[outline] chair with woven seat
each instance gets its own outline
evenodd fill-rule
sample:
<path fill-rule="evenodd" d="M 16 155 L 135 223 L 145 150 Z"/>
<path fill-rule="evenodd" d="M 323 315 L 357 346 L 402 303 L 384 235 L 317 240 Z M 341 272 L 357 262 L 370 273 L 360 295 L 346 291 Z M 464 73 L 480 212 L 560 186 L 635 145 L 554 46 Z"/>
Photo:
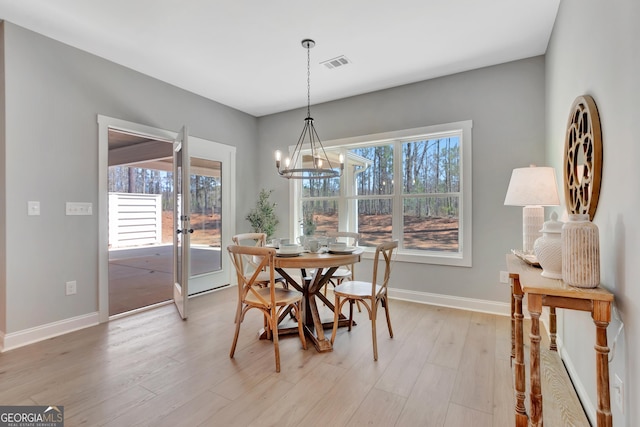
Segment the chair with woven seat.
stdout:
<path fill-rule="evenodd" d="M 239 245 L 261 247 L 266 247 L 266 233 L 243 233 L 232 236 L 232 240 L 235 245 Z M 257 268 L 261 260 L 257 257 L 245 257 L 243 265 L 245 269 L 245 276 L 250 276 Z M 258 276 L 256 282 L 265 286 L 267 285 L 270 279 L 267 271 L 260 271 Z M 281 275 L 276 272 L 275 275 L 275 283 L 282 283 L 283 288 L 288 288 L 286 281 Z"/>
<path fill-rule="evenodd" d="M 327 283 L 324 288 L 324 294 L 326 297 L 327 288 L 329 283 L 335 287 L 345 280 L 354 280 L 354 264 L 342 266 L 335 271 Z M 336 241 L 341 241 L 345 242 L 347 246 L 357 246 L 358 242 L 360 238 L 360 234 L 356 232 L 330 231 L 327 232 L 327 237 L 336 239 Z M 358 311 L 361 311 L 359 303 L 357 303 Z"/>
<path fill-rule="evenodd" d="M 247 312 L 252 309 L 256 309 L 262 312 L 268 339 L 272 339 L 275 353 L 276 372 L 280 372 L 280 360 L 278 334 L 278 321 L 282 312 L 289 311 L 294 314 L 297 321 L 299 335 L 303 349 L 307 348 L 301 316 L 302 293 L 295 290 L 290 290 L 275 286 L 275 278 L 274 261 L 276 250 L 272 248 L 251 246 L 229 245 L 227 249 L 237 273 L 238 289 L 238 305 L 235 318 L 236 327 L 233 341 L 230 352 L 230 358 L 234 357 L 236 347 L 240 330 L 240 326 Z M 254 257 L 260 261 L 255 272 L 247 277 L 243 264 L 245 257 Z M 265 272 L 270 276 L 266 288 L 262 282 L 258 283 L 257 279 L 261 272 Z"/>
<path fill-rule="evenodd" d="M 388 286 L 391 270 L 391 263 L 394 251 L 398 248 L 398 240 L 379 244 L 376 248 L 373 266 L 372 282 L 358 281 L 344 281 L 334 288 L 335 302 L 334 321 L 331 341 L 332 345 L 336 336 L 340 313 L 344 304 L 349 301 L 349 332 L 353 323 L 353 304 L 357 301 L 363 303 L 368 312 L 372 325 L 372 332 L 374 360 L 378 360 L 376 323 L 378 304 L 384 306 L 390 338 L 394 338 L 390 318 L 388 302 Z M 383 271 L 379 272 L 379 264 L 383 264 Z"/>

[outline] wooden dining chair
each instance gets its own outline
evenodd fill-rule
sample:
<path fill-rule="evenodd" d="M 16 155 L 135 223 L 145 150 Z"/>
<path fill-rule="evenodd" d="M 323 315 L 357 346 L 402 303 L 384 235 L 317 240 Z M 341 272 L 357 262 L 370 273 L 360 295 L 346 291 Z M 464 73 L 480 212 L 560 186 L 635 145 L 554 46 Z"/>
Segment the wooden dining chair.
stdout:
<path fill-rule="evenodd" d="M 307 348 L 301 316 L 301 302 L 304 294 L 295 290 L 290 290 L 275 286 L 274 258 L 277 251 L 273 248 L 235 245 L 229 245 L 227 249 L 237 273 L 238 289 L 238 306 L 235 318 L 236 329 L 230 352 L 230 358 L 234 357 L 241 324 L 247 312 L 252 309 L 256 309 L 262 312 L 268 339 L 272 339 L 275 353 L 276 372 L 280 372 L 280 360 L 278 336 L 278 320 L 282 311 L 291 310 L 297 321 L 299 335 L 303 349 Z M 252 275 L 246 275 L 243 266 L 243 258 L 248 256 L 255 257 L 261 261 Z M 262 283 L 258 283 L 257 279 L 260 274 L 266 271 L 269 276 L 268 286 L 264 287 Z"/>
<path fill-rule="evenodd" d="M 340 314 L 344 304 L 349 301 L 349 325 L 348 329 L 350 332 L 353 322 L 353 305 L 355 301 L 359 301 L 367 308 L 372 325 L 372 333 L 374 360 L 378 360 L 376 323 L 378 304 L 384 306 L 390 338 L 394 338 L 390 318 L 388 302 L 388 283 L 391 271 L 391 263 L 394 251 L 398 248 L 398 240 L 378 244 L 375 253 L 373 267 L 372 282 L 358 281 L 344 281 L 334 288 L 335 301 L 334 320 L 331 343 L 335 340 Z M 380 272 L 378 266 L 383 263 L 384 271 Z"/>
<path fill-rule="evenodd" d="M 326 297 L 327 288 L 329 284 L 335 287 L 345 280 L 354 280 L 354 264 L 342 266 L 336 270 L 325 286 L 323 292 Z M 332 231 L 327 231 L 326 236 L 330 238 L 334 238 L 338 241 L 343 241 L 349 246 L 357 246 L 358 242 L 360 238 L 360 234 L 356 232 Z M 361 310 L 359 302 L 356 302 L 359 313 Z"/>
<path fill-rule="evenodd" d="M 234 235 L 232 238 L 233 243 L 237 245 L 264 247 L 266 246 L 266 233 L 243 233 Z M 257 270 L 261 260 L 255 256 L 247 256 L 242 259 L 243 264 L 242 265 L 245 272 L 245 276 L 250 276 Z M 270 279 L 268 271 L 261 270 L 255 282 L 264 286 L 268 285 Z M 281 283 L 284 288 L 288 288 L 286 281 L 281 275 L 276 272 L 275 275 L 275 283 Z"/>

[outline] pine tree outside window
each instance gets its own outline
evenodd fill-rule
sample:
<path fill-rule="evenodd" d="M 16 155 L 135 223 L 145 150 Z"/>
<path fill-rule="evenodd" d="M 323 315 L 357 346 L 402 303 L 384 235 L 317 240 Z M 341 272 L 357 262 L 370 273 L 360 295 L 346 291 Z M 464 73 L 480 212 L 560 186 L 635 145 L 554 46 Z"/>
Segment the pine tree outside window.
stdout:
<path fill-rule="evenodd" d="M 328 230 L 356 231 L 361 234 L 360 245 L 371 251 L 380 241 L 399 239 L 398 260 L 449 265 L 471 266 L 471 120 L 449 124 L 326 142 L 325 147 L 334 157 L 342 153 L 345 159 L 345 170 L 342 178 L 300 180 L 292 184 L 295 196 L 292 202 L 292 217 L 302 223 L 302 218 L 315 224 L 314 234 L 322 234 Z M 293 230 L 296 235 L 301 234 L 301 230 Z"/>

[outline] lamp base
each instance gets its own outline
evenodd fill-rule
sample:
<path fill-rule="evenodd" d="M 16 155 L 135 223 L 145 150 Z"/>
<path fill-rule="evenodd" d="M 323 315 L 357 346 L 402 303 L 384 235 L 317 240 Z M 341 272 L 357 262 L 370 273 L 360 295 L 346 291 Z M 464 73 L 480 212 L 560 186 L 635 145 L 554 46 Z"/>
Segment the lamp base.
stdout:
<path fill-rule="evenodd" d="M 525 206 L 523 209 L 523 250 L 526 254 L 533 253 L 534 249 L 534 244 L 537 239 L 542 236 L 541 230 L 544 223 L 544 208 L 541 206 Z"/>

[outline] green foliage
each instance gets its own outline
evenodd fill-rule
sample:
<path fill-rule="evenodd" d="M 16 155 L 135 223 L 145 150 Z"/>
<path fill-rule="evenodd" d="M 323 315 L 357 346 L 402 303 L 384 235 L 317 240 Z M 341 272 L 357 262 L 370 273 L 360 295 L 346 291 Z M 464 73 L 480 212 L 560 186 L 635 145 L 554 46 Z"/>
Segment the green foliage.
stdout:
<path fill-rule="evenodd" d="M 272 203 L 268 200 L 273 190 L 268 190 L 262 189 L 259 194 L 258 199 L 256 203 L 256 207 L 250 211 L 246 218 L 250 223 L 254 232 L 266 233 L 268 240 L 272 237 L 279 222 L 279 221 L 275 214 L 276 203 Z"/>
<path fill-rule="evenodd" d="M 317 225 L 314 220 L 313 213 L 311 209 L 303 209 L 303 216 L 302 223 L 303 233 L 305 236 L 309 236 L 313 235 L 317 227 Z"/>

